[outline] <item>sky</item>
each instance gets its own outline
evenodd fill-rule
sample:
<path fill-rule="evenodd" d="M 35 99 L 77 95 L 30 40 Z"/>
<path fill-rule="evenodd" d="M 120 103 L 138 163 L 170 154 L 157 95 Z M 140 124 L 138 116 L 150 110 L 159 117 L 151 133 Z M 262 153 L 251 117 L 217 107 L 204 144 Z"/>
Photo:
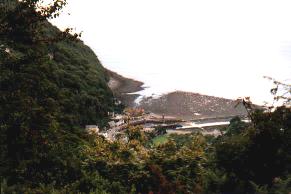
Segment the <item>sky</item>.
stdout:
<path fill-rule="evenodd" d="M 144 95 L 159 94 L 179 90 L 199 93 L 209 95 L 234 99 L 245 96 L 250 96 L 253 101 L 257 103 L 270 100 L 269 91 L 272 85 L 270 81 L 266 80 L 262 76 L 270 76 L 278 80 L 291 83 L 291 0 L 285 0 L 194 0 L 68 0 L 68 4 L 62 15 L 52 22 L 60 28 L 73 27 L 78 32 L 82 32 L 82 40 L 92 48 L 104 66 L 125 76 L 144 82 L 149 88 L 143 91 Z"/>

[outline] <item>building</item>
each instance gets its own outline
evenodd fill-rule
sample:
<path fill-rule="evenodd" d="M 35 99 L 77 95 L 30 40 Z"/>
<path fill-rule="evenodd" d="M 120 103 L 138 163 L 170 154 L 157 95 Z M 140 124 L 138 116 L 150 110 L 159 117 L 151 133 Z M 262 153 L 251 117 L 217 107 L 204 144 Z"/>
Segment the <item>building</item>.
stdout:
<path fill-rule="evenodd" d="M 86 125 L 85 129 L 86 129 L 87 132 L 92 134 L 93 133 L 97 133 L 95 134 L 99 133 L 99 127 L 96 125 Z"/>
<path fill-rule="evenodd" d="M 116 126 L 120 126 L 124 124 L 125 124 L 124 120 L 120 120 L 114 124 L 116 124 Z"/>
<path fill-rule="evenodd" d="M 108 122 L 109 125 L 110 127 L 111 128 L 112 128 L 116 126 L 115 121 L 112 121 Z"/>

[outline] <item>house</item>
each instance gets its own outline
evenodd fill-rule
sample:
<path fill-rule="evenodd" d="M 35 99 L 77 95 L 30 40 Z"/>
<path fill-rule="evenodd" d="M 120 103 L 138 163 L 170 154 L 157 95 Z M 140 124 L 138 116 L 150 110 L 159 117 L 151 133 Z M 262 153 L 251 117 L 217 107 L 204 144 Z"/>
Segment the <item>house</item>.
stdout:
<path fill-rule="evenodd" d="M 99 127 L 96 125 L 86 125 L 85 129 L 86 129 L 87 132 L 92 134 L 93 133 L 98 133 L 99 131 Z"/>
<path fill-rule="evenodd" d="M 114 124 L 117 126 L 120 126 L 124 124 L 125 124 L 124 120 L 120 120 Z"/>
<path fill-rule="evenodd" d="M 112 121 L 108 122 L 109 125 L 110 127 L 111 128 L 112 128 L 116 126 L 115 121 Z"/>
<path fill-rule="evenodd" d="M 151 132 L 155 131 L 155 128 L 151 127 L 147 127 L 143 128 L 143 131 L 146 132 Z"/>
<path fill-rule="evenodd" d="M 115 116 L 111 118 L 113 119 L 109 122 L 108 123 L 108 124 L 110 127 L 111 128 L 120 126 L 124 124 L 125 124 L 124 117 L 123 115 L 117 114 L 118 115 L 113 115 Z"/>
<path fill-rule="evenodd" d="M 125 115 L 117 114 L 113 117 L 112 116 L 112 120 L 119 121 L 119 120 L 123 120 L 124 116 Z"/>

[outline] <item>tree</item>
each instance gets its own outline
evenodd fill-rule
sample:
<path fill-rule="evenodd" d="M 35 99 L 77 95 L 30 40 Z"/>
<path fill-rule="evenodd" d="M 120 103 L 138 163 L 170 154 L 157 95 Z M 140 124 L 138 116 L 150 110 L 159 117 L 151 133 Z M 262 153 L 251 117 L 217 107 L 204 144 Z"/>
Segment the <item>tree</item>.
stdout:
<path fill-rule="evenodd" d="M 65 132 L 60 127 L 59 117 L 60 113 L 58 98 L 58 88 L 53 80 L 54 76 L 52 70 L 54 67 L 48 53 L 52 44 L 65 39 L 76 39 L 78 35 L 70 35 L 70 29 L 65 30 L 64 32 L 52 33 L 47 32 L 49 24 L 47 20 L 58 16 L 61 10 L 66 4 L 66 0 L 54 0 L 49 6 L 43 6 L 41 0 L 26 0 L 20 1 L 12 0 L 10 1 L 1 1 L 0 6 L 0 65 L 1 69 L 0 84 L 0 129 L 1 136 L 0 175 L 9 178 L 7 183 L 23 181 L 23 179 L 33 179 L 44 178 L 40 172 L 43 168 L 47 168 L 53 160 L 51 152 L 61 145 L 60 142 Z"/>
<path fill-rule="evenodd" d="M 250 181 L 258 185 L 266 185 L 271 186 L 275 178 L 283 176 L 290 173 L 290 165 L 291 161 L 290 152 L 291 154 L 290 147 L 290 136 L 291 124 L 290 126 L 291 113 L 290 108 L 282 107 L 277 107 L 274 112 L 264 112 L 261 110 L 257 110 L 252 113 L 252 116 L 254 124 L 253 126 L 246 126 L 245 130 L 240 130 L 240 125 L 232 126 L 233 127 L 238 127 L 239 133 L 232 133 L 231 135 L 227 134 L 219 138 L 215 144 L 216 159 L 216 163 L 219 168 L 224 170 L 228 175 L 236 178 L 237 180 L 236 184 L 239 185 L 239 181 L 245 184 L 244 189 L 249 189 L 251 188 Z M 251 191 L 248 190 L 242 191 L 242 193 Z"/>
<path fill-rule="evenodd" d="M 271 77 L 265 76 L 265 78 L 273 82 L 273 87 L 270 91 L 273 96 L 273 101 L 272 105 L 269 105 L 270 110 L 271 109 L 275 107 L 273 106 L 276 106 L 276 102 L 287 107 L 290 107 L 291 105 L 291 86 L 290 84 L 279 81 Z"/>

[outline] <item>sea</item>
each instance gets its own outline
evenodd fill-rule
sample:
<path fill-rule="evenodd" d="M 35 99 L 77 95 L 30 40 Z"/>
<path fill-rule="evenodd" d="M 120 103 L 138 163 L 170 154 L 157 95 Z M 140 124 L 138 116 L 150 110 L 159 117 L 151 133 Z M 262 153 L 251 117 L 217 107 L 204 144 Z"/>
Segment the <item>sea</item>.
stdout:
<path fill-rule="evenodd" d="M 60 17 L 51 21 L 61 29 L 73 27 L 76 32 L 83 32 L 81 38 L 96 54 L 105 67 L 127 77 L 142 81 L 146 89 L 140 92 L 141 95 L 150 96 L 156 96 L 178 90 L 232 99 L 243 97 L 248 97 L 257 104 L 262 104 L 266 101 L 272 103 L 272 97 L 269 92 L 273 86 L 271 81 L 263 77 L 268 76 L 282 82 L 291 84 L 291 14 L 290 10 L 291 2 L 287 1 L 276 3 L 262 0 L 256 1 L 247 1 L 243 3 L 232 1 L 178 1 L 158 0 L 136 1 L 132 0 L 116 1 L 88 1 L 84 4 L 77 1 L 70 1 Z"/>

